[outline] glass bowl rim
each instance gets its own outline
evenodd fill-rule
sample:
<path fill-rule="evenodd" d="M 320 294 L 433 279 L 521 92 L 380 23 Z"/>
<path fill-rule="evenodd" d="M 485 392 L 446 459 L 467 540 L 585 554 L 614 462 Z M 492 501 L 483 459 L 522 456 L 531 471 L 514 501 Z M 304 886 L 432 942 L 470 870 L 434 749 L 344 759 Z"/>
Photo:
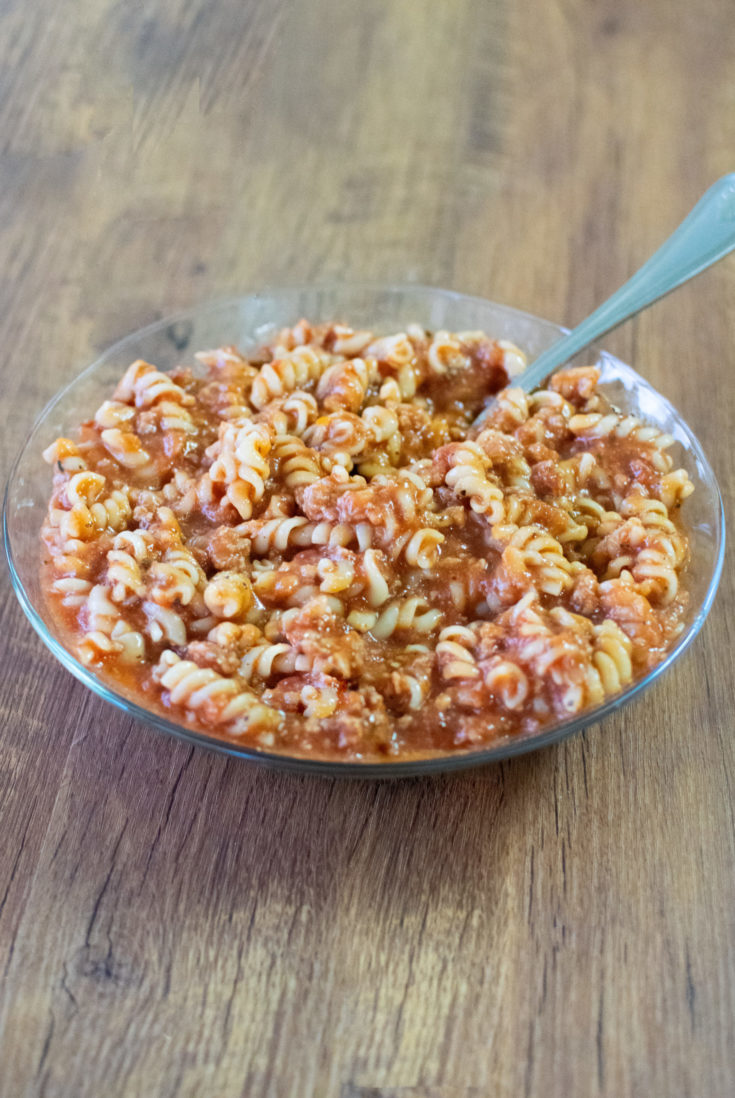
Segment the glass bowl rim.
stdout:
<path fill-rule="evenodd" d="M 88 377 L 127 345 L 199 315 L 237 307 L 245 301 L 303 293 L 372 293 L 386 295 L 413 292 L 485 306 L 491 306 L 535 324 L 543 324 L 563 335 L 570 329 L 532 313 L 481 296 L 416 282 L 357 281 L 317 282 L 263 287 L 255 291 L 211 300 L 163 317 L 116 340 L 50 398 L 33 422 L 10 467 L 3 498 L 3 539 L 13 590 L 29 622 L 48 650 L 69 672 L 95 694 L 145 724 L 201 748 L 283 771 L 329 777 L 378 778 L 418 777 L 466 770 L 535 751 L 563 740 L 586 727 L 604 720 L 609 714 L 632 701 L 657 680 L 684 653 L 700 631 L 713 604 L 722 573 L 726 540 L 724 507 L 717 479 L 697 437 L 672 403 L 631 366 L 593 343 L 589 351 L 621 368 L 651 390 L 684 431 L 697 460 L 707 472 L 713 491 L 713 509 L 716 515 L 714 567 L 704 597 L 692 621 L 660 663 L 625 690 L 596 706 L 535 734 L 504 738 L 495 744 L 472 750 L 381 761 L 364 761 L 315 758 L 268 751 L 245 744 L 226 741 L 180 724 L 144 707 L 112 688 L 75 658 L 51 632 L 29 596 L 16 567 L 12 545 L 9 510 L 11 487 L 33 436 L 56 405 L 82 380 Z"/>

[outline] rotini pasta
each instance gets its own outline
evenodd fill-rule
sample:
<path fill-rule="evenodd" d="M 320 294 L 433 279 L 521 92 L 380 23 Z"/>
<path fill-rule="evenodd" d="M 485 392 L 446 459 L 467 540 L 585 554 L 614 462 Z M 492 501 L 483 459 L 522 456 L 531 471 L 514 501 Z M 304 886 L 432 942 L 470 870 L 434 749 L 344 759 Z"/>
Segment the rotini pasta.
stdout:
<path fill-rule="evenodd" d="M 371 382 L 377 373 L 377 364 L 374 359 L 350 358 L 339 361 L 331 366 L 322 374 L 317 387 L 317 397 L 327 411 L 345 410 L 349 412 L 355 412 L 361 408 Z"/>
<path fill-rule="evenodd" d="M 499 523 L 504 515 L 502 489 L 488 478 L 489 461 L 476 442 L 451 443 L 436 454 L 435 462 L 446 463 L 449 467 L 444 475 L 444 483 L 461 499 L 468 499 L 473 511 L 487 516 L 489 523 Z"/>
<path fill-rule="evenodd" d="M 256 409 L 262 409 L 270 400 L 302 387 L 307 383 L 318 379 L 332 360 L 332 356 L 321 349 L 310 347 L 298 347 L 262 367 L 254 381 L 250 395 L 251 402 Z"/>
<path fill-rule="evenodd" d="M 395 334 L 378 335 L 341 324 L 313 325 L 303 319 L 248 355 L 228 346 L 197 354 L 198 367 L 163 373 L 150 363 L 136 361 L 75 439 L 59 438 L 43 454 L 53 469 L 53 489 L 42 534 L 47 549 L 46 590 L 71 648 L 85 664 L 193 728 L 311 757 L 379 758 L 472 748 L 502 736 L 528 734 L 598 704 L 625 688 L 661 658 L 681 627 L 688 542 L 677 514 L 693 488 L 685 470 L 674 468 L 672 437 L 635 417 L 620 414 L 604 400 L 594 367 L 565 369 L 531 395 L 509 384 L 526 362 L 519 348 L 477 332 L 428 331 L 413 323 Z M 497 398 L 477 430 L 471 425 L 492 394 Z"/>
<path fill-rule="evenodd" d="M 139 359 L 130 366 L 116 388 L 113 400 L 125 403 L 132 403 L 137 408 L 147 408 L 163 400 L 168 400 L 179 405 L 194 404 L 193 397 L 172 380 L 170 376 L 157 370 L 154 366 Z"/>
<path fill-rule="evenodd" d="M 265 489 L 265 483 L 270 471 L 270 465 L 267 459 L 272 447 L 272 435 L 266 425 L 247 420 L 242 423 L 226 423 L 221 427 L 218 441 L 207 452 L 214 459 L 204 480 L 210 484 L 224 487 L 226 497 L 235 508 L 242 519 L 248 519 L 252 513 L 253 504 L 263 497 Z"/>
<path fill-rule="evenodd" d="M 185 708 L 207 723 L 216 726 L 225 725 L 231 734 L 240 735 L 255 726 L 261 733 L 277 725 L 277 715 L 267 707 L 258 703 L 256 696 L 240 687 L 236 681 L 221 675 L 209 668 L 200 667 L 193 661 L 183 660 L 170 650 L 164 650 L 152 676 L 168 694 L 171 704 Z"/>
<path fill-rule="evenodd" d="M 280 472 L 286 487 L 293 489 L 307 486 L 318 480 L 322 472 L 320 460 L 317 454 L 300 439 L 295 436 L 283 435 L 276 439 L 273 452 L 273 458 L 280 462 Z"/>

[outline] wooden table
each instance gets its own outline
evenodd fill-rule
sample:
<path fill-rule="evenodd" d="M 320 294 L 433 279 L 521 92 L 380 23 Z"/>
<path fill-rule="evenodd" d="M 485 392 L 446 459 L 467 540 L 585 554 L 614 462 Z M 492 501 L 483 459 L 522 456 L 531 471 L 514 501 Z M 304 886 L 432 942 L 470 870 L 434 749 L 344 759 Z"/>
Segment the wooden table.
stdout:
<path fill-rule="evenodd" d="M 2 599 L 0 953 L 2 980 L 0 1095 L 45 1097 L 430 1098 L 645 1096 L 724 1098 L 735 1090 L 735 945 L 733 555 L 710 621 L 678 668 L 629 709 L 554 749 L 452 779 L 347 783 L 282 776 L 181 745 L 146 729 L 89 694 L 52 660 L 22 616 L 4 575 Z M 729 0 L 514 3 L 510 0 L 157 0 L 143 4 L 96 0 L 1 0 L 0 5 L 0 288 L 5 422 L 0 445 L 8 463 L 38 408 L 100 350 L 127 332 L 183 306 L 264 285 L 333 278 L 420 280 L 492 297 L 563 322 L 576 321 L 633 271 L 716 177 L 735 167 L 735 25 Z M 732 517 L 735 324 L 735 260 L 730 259 L 608 339 L 610 348 L 633 362 L 684 411 L 714 462 Z"/>

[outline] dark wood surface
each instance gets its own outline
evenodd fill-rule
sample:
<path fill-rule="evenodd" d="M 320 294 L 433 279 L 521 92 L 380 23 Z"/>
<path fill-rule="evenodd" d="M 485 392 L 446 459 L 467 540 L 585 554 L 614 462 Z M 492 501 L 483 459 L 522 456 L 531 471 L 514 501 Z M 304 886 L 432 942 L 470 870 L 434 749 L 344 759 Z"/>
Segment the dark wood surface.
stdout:
<path fill-rule="evenodd" d="M 55 663 L 28 626 L 2 575 L 1 656 L 0 1091 L 1 1096 L 425 1098 L 646 1096 L 724 1098 L 735 1092 L 735 945 L 733 555 L 704 632 L 675 670 L 627 710 L 554 749 L 452 779 L 343 783 L 278 775 L 184 746 L 148 730 L 92 696 Z M 414 279 L 485 295 L 566 323 L 578 320 L 635 269 L 715 178 L 735 167 L 735 22 L 730 0 L 514 3 L 510 0 L 155 0 L 151 2 L 0 0 L 0 308 L 5 468 L 42 403 L 113 339 L 183 306 L 260 286 L 334 277 Z M 685 414 L 711 455 L 732 516 L 735 324 L 735 261 L 731 258 L 608 339 L 610 348 L 636 364 Z"/>

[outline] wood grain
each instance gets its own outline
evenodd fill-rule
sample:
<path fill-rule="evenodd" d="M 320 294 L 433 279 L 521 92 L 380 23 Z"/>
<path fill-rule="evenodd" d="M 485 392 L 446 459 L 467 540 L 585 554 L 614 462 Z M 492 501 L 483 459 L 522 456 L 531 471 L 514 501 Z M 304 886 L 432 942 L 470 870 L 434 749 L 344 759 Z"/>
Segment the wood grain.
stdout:
<path fill-rule="evenodd" d="M 188 748 L 148 731 L 85 692 L 41 648 L 2 578 L 0 950 L 0 1095 L 6 1096 L 422 1098 L 650 1096 L 724 1098 L 735 1091 L 734 591 L 731 553 L 716 606 L 702 635 L 674 672 L 629 709 L 554 749 L 453 779 L 340 783 L 282 776 Z M 182 306 L 263 285 L 334 277 L 416 279 L 487 295 L 565 323 L 577 320 L 633 271 L 716 177 L 735 166 L 735 25 L 729 0 L 634 1 L 424 0 L 219 0 L 0 1 L 0 324 L 3 334 L 4 468 L 43 402 L 112 339 Z M 633 361 L 683 410 L 711 456 L 732 516 L 735 311 L 735 262 L 731 259 L 609 338 L 610 349 Z"/>

